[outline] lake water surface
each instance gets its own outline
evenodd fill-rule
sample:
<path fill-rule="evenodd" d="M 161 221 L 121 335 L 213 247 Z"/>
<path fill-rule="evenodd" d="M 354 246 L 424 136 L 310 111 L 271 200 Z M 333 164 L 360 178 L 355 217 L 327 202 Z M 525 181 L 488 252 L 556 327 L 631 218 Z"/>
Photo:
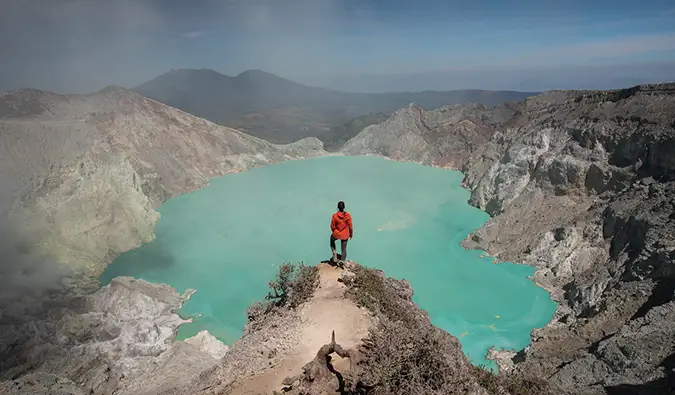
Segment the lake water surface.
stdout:
<path fill-rule="evenodd" d="M 414 288 L 414 300 L 429 313 L 433 323 L 459 338 L 465 353 L 473 363 L 494 367 L 494 363 L 484 360 L 488 347 L 522 349 L 529 344 L 531 330 L 545 325 L 553 316 L 556 306 L 547 293 L 527 278 L 535 269 L 525 265 L 493 264 L 490 258 L 481 258 L 482 251 L 467 251 L 458 244 L 472 231 L 480 227 L 490 216 L 467 204 L 469 192 L 459 186 L 463 175 L 458 172 L 371 157 L 349 157 L 333 156 L 276 164 L 214 179 L 209 187 L 171 199 L 159 209 L 162 217 L 156 228 L 156 241 L 123 254 L 107 268 L 101 279 L 104 284 L 114 277 L 124 275 L 169 284 L 181 292 L 190 287 L 198 290 L 180 311 L 183 316 L 202 314 L 195 322 L 181 327 L 179 337 L 190 337 L 204 328 L 230 346 L 242 333 L 248 306 L 266 295 L 268 281 L 273 278 L 279 265 L 284 262 L 315 264 L 330 257 L 329 240 L 329 222 L 339 200 L 344 200 L 354 220 L 355 234 L 348 247 L 348 257 L 366 266 L 384 270 L 388 276 L 407 279 Z"/>

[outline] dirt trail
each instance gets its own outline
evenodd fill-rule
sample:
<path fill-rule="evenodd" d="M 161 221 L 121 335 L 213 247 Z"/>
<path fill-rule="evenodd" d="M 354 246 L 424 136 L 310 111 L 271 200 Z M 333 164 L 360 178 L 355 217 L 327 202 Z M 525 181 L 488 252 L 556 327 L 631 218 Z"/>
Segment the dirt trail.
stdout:
<path fill-rule="evenodd" d="M 344 295 L 346 288 L 344 284 L 338 281 L 343 271 L 327 264 L 323 263 L 318 265 L 319 273 L 319 284 L 311 300 L 306 303 L 300 312 L 303 322 L 302 344 L 298 344 L 297 348 L 276 367 L 261 374 L 248 379 L 230 393 L 240 395 L 271 394 L 273 390 L 281 390 L 284 378 L 302 373 L 302 367 L 313 359 L 321 347 L 331 341 L 331 331 L 335 331 L 337 342 L 346 348 L 354 347 L 361 343 L 361 339 L 366 337 L 372 324 L 371 316 L 366 309 L 361 309 Z M 348 368 L 349 362 L 333 354 L 333 364 L 336 369 L 344 371 Z"/>

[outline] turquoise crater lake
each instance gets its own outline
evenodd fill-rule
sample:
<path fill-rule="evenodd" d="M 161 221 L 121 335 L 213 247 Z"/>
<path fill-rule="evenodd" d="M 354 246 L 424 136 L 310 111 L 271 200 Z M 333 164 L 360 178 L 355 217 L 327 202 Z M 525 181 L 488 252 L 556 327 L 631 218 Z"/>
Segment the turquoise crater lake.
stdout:
<path fill-rule="evenodd" d="M 520 350 L 529 344 L 531 330 L 546 325 L 557 307 L 547 293 L 526 277 L 535 271 L 529 266 L 506 263 L 494 264 L 479 251 L 466 250 L 458 244 L 472 231 L 480 227 L 490 216 L 467 204 L 469 192 L 459 186 L 463 175 L 458 172 L 377 158 L 332 156 L 276 164 L 214 179 L 209 187 L 171 199 L 160 208 L 161 218 L 156 228 L 156 240 L 137 249 L 123 254 L 107 267 L 100 280 L 105 284 L 113 277 L 125 275 L 171 285 L 181 291 L 190 288 L 198 290 L 180 311 L 183 316 L 202 315 L 194 322 L 180 327 L 179 338 L 186 338 L 204 329 L 230 345 L 241 335 L 248 306 L 266 294 L 268 283 L 282 262 L 301 262 L 315 264 L 329 257 L 329 222 L 338 200 L 344 200 L 354 220 L 355 235 L 348 248 L 349 258 L 367 266 L 382 269 L 391 277 L 407 279 L 415 290 L 414 300 L 429 313 L 433 323 L 459 338 L 465 353 L 473 363 L 494 367 L 494 363 L 484 360 L 489 347 Z"/>

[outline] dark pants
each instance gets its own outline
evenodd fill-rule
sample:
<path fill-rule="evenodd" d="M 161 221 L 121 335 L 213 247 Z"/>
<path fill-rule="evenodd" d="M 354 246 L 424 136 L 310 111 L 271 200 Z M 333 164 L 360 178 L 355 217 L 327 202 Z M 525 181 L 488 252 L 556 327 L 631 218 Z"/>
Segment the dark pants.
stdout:
<path fill-rule="evenodd" d="M 346 260 L 347 252 L 347 245 L 348 239 L 344 239 L 346 240 L 340 240 L 341 242 L 341 260 Z M 336 251 L 336 245 L 335 243 L 337 239 L 331 234 L 330 239 L 330 247 L 332 251 Z"/>

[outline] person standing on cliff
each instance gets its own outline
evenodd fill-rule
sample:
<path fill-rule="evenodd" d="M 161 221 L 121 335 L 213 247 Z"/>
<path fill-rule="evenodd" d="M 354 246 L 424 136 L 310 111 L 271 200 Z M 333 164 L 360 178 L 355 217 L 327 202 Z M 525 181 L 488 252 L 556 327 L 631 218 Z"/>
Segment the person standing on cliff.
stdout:
<path fill-rule="evenodd" d="M 332 260 L 337 263 L 346 262 L 347 252 L 347 241 L 353 237 L 353 225 L 351 215 L 345 211 L 345 204 L 343 201 L 339 201 L 337 206 L 338 211 L 332 215 L 330 227 L 331 228 L 330 245 L 333 256 Z M 336 249 L 336 240 L 341 240 L 341 254 L 339 262 Z"/>

